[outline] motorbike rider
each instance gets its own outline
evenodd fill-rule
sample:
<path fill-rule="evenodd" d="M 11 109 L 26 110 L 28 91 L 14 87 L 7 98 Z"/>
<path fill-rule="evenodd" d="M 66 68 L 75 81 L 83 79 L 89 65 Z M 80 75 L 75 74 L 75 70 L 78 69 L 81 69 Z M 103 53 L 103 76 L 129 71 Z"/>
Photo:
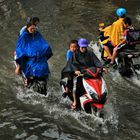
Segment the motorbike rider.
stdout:
<path fill-rule="evenodd" d="M 75 58 L 76 52 L 78 48 L 78 41 L 76 40 L 71 40 L 69 45 L 69 49 L 67 51 L 66 55 L 66 59 L 67 61 L 71 61 L 71 59 L 74 60 Z"/>
<path fill-rule="evenodd" d="M 124 20 L 124 25 L 125 29 L 122 37 L 122 41 L 113 49 L 113 53 L 111 61 L 112 65 L 113 64 L 118 51 L 120 51 L 126 48 L 130 49 L 134 49 L 134 45 L 129 45 L 127 42 L 127 35 L 126 37 L 127 33 L 126 35 L 127 31 L 132 30 L 134 30 L 134 26 L 133 28 L 131 20 L 129 17 L 128 17 L 124 18 L 123 22 Z"/>
<path fill-rule="evenodd" d="M 76 58 L 76 54 L 78 47 L 78 41 L 76 40 L 71 40 L 69 45 L 69 49 L 67 50 L 66 57 L 67 63 L 65 68 L 64 66 L 64 70 L 63 68 L 61 75 L 62 74 L 61 80 L 62 79 L 65 77 L 67 77 L 68 78 L 67 83 L 65 88 L 65 92 L 61 95 L 65 98 L 67 96 L 73 84 L 73 77 L 71 73 L 72 72 L 69 72 L 66 70 L 68 65 L 76 59 L 75 56 Z"/>
<path fill-rule="evenodd" d="M 104 23 L 100 23 L 99 26 L 99 30 L 98 28 L 99 32 L 99 38 L 105 51 L 106 51 L 106 54 L 102 54 L 103 57 L 101 58 L 106 58 L 106 60 L 111 59 L 112 55 L 111 57 L 111 51 L 108 46 L 109 46 L 109 35 L 108 37 L 106 32 L 106 36 L 104 32 L 105 26 L 105 24 Z M 102 53 L 104 53 L 103 51 Z"/>
<path fill-rule="evenodd" d="M 78 41 L 79 48 L 80 46 L 76 59 L 72 62 L 71 66 L 72 65 L 74 73 L 75 73 L 75 75 L 79 76 L 81 74 L 81 70 L 87 68 L 94 66 L 95 67 L 99 68 L 103 68 L 103 69 L 106 73 L 108 71 L 104 68 L 99 60 L 93 52 L 87 49 L 88 48 L 88 44 L 89 44 L 88 40 L 84 38 L 80 38 Z M 76 94 L 77 78 L 74 78 L 73 87 L 73 94 L 74 100 L 72 104 L 72 108 L 75 109 L 77 104 Z"/>
<path fill-rule="evenodd" d="M 34 22 L 29 22 L 26 29 L 19 37 L 16 44 L 16 59 L 17 67 L 15 71 L 17 75 L 18 74 L 19 74 L 21 70 L 23 72 L 26 78 L 25 81 L 25 86 L 28 86 L 28 81 L 29 79 L 33 79 L 34 77 L 41 78 L 43 78 L 42 77 L 47 79 L 49 72 L 48 62 L 47 62 L 50 57 L 52 57 L 52 51 L 49 45 L 46 41 L 38 31 L 36 31 L 36 25 L 32 23 Z"/>
<path fill-rule="evenodd" d="M 112 52 L 112 49 L 117 46 L 122 40 L 122 36 L 124 31 L 124 23 L 123 21 L 126 16 L 126 12 L 127 12 L 125 8 L 119 8 L 116 10 L 116 14 L 118 19 L 114 22 L 113 23 L 113 24 L 107 27 L 103 30 L 104 32 L 105 37 L 106 35 L 109 36 L 109 40 L 110 40 L 107 45 Z M 112 57 L 111 55 L 110 59 Z M 111 64 L 113 64 L 112 61 Z M 112 47 L 113 45 L 113 48 Z"/>

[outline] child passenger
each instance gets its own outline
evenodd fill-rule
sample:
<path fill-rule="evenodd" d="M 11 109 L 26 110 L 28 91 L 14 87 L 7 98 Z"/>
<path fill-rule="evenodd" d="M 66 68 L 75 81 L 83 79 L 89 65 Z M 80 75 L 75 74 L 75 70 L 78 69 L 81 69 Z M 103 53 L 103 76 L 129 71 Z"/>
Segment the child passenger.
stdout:
<path fill-rule="evenodd" d="M 78 47 L 78 41 L 76 40 L 71 40 L 69 46 L 69 48 L 66 53 L 66 58 L 67 64 L 73 62 L 75 60 L 76 54 Z M 69 76 L 67 83 L 65 90 L 65 91 L 62 96 L 65 98 L 68 94 L 70 92 L 70 88 L 73 84 L 73 78 L 71 74 L 69 72 L 68 76 L 69 74 L 68 78 Z"/>
<path fill-rule="evenodd" d="M 66 60 L 69 61 L 72 59 L 72 62 L 75 58 L 75 54 L 78 48 L 78 44 L 77 46 L 78 42 L 77 40 L 71 40 L 70 44 L 69 45 L 69 49 L 67 51 L 66 56 Z"/>

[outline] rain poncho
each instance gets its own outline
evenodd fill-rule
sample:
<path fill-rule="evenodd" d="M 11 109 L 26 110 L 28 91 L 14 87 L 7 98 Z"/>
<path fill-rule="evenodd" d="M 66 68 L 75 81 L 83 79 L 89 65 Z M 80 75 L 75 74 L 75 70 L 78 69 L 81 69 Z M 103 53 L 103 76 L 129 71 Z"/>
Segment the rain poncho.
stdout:
<path fill-rule="evenodd" d="M 48 44 L 39 32 L 36 31 L 34 34 L 34 35 L 29 34 L 26 30 L 18 39 L 16 46 L 16 61 L 20 66 L 21 70 L 22 70 L 26 77 L 43 77 L 48 75 L 49 71 L 49 69 L 47 61 L 53 54 L 52 55 L 52 51 Z"/>
<path fill-rule="evenodd" d="M 70 76 L 68 75 L 73 75 L 75 71 L 84 69 L 92 67 L 103 68 L 103 67 L 100 61 L 95 54 L 91 51 L 87 50 L 85 53 L 81 53 L 80 51 L 77 53 L 76 54 L 75 60 L 72 61 L 72 59 L 69 60 L 64 68 L 61 73 L 61 78 L 68 77 Z"/>
<path fill-rule="evenodd" d="M 79 51 L 78 53 L 78 57 L 77 55 L 76 60 L 71 63 L 73 70 L 74 71 L 75 71 L 87 68 L 93 67 L 102 68 L 103 67 L 100 61 L 97 57 L 92 51 L 88 50 L 87 51 L 83 53 Z"/>
<path fill-rule="evenodd" d="M 124 18 L 119 18 L 118 20 L 114 22 L 111 26 L 109 26 L 104 29 L 104 36 L 110 36 L 110 40 L 112 44 L 114 47 L 118 45 L 122 40 L 122 36 L 124 31 L 124 21 L 123 23 Z"/>

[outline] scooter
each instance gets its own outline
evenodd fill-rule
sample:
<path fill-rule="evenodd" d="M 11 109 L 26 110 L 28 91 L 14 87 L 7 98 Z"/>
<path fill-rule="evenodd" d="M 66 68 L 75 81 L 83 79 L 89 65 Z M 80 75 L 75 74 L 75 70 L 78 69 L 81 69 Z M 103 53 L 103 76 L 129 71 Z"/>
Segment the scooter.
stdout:
<path fill-rule="evenodd" d="M 92 114 L 96 116 L 100 116 L 100 110 L 103 109 L 105 103 L 107 99 L 108 91 L 108 89 L 105 81 L 102 75 L 102 73 L 101 69 L 93 67 L 89 67 L 91 68 L 84 69 L 81 71 L 82 75 L 74 78 L 77 78 L 77 88 L 76 93 L 77 99 L 78 105 L 77 103 L 77 108 L 86 112 Z M 62 79 L 60 83 L 61 87 L 62 87 L 62 91 L 65 92 L 66 84 L 66 79 Z M 72 92 L 69 93 L 67 94 L 70 100 L 73 101 Z M 70 90 L 72 91 L 72 89 Z"/>
<path fill-rule="evenodd" d="M 116 67 L 121 75 L 129 78 L 133 75 L 139 76 L 140 64 L 140 50 L 136 49 L 136 45 L 139 44 L 140 44 L 140 30 L 130 30 L 129 32 L 128 30 L 126 37 L 127 37 L 126 44 L 131 45 L 132 47 L 131 49 L 124 49 L 120 52 L 118 54 L 115 60 L 115 64 L 117 64 L 114 67 L 115 69 Z M 102 41 L 101 43 L 100 37 L 97 45 L 100 48 L 101 52 L 101 58 L 102 58 L 104 62 L 105 60 L 105 65 L 111 62 L 106 59 L 106 58 L 108 54 L 107 53 L 103 48 Z M 125 47 L 127 48 L 127 46 Z"/>

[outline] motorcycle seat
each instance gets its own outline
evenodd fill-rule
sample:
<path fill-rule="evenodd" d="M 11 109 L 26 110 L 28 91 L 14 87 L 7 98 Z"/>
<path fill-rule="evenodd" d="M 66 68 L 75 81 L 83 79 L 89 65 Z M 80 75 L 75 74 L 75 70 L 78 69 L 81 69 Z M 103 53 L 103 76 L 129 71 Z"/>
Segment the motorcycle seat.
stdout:
<path fill-rule="evenodd" d="M 140 56 L 140 51 L 136 49 L 134 50 L 129 49 L 125 49 L 122 51 L 118 53 L 120 54 L 118 54 L 120 57 L 124 57 L 128 55 L 129 55 L 138 56 L 136 57 Z"/>

